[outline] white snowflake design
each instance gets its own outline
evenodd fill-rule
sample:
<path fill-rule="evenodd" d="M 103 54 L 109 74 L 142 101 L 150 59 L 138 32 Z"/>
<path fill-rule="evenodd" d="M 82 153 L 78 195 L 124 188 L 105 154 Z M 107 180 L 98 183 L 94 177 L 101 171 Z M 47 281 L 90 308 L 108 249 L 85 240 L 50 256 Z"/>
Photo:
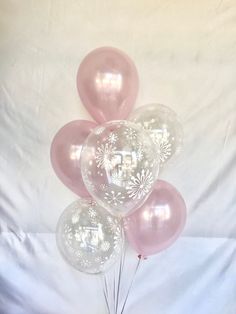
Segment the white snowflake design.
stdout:
<path fill-rule="evenodd" d="M 94 206 L 97 206 L 97 204 L 95 200 L 91 199 L 87 200 L 86 199 L 87 204 L 91 207 L 90 208 L 96 207 Z"/>
<path fill-rule="evenodd" d="M 142 124 L 143 123 L 139 123 L 140 127 L 141 126 L 146 130 L 152 130 L 152 127 L 150 122 L 146 121 Z"/>
<path fill-rule="evenodd" d="M 121 192 L 117 192 L 116 194 L 116 192 L 112 190 L 111 192 L 106 192 L 104 198 L 107 202 L 109 204 L 116 206 L 120 204 L 123 204 L 123 201 L 125 197 L 123 196 Z"/>
<path fill-rule="evenodd" d="M 88 212 L 90 217 L 91 219 L 92 217 L 92 219 L 97 217 L 97 213 L 95 209 L 93 208 L 89 208 Z"/>
<path fill-rule="evenodd" d="M 134 128 L 127 127 L 124 131 L 124 135 L 125 135 L 127 139 L 131 141 L 136 140 L 137 136 L 137 134 L 136 130 L 132 129 Z"/>
<path fill-rule="evenodd" d="M 80 211 L 79 210 L 75 212 L 74 213 L 71 218 L 72 225 L 73 224 L 75 224 L 79 222 L 80 216 Z"/>
<path fill-rule="evenodd" d="M 108 251 L 111 245 L 110 244 L 108 241 L 104 241 L 101 245 L 101 250 L 104 252 Z"/>
<path fill-rule="evenodd" d="M 120 185 L 122 181 L 122 174 L 120 174 L 117 172 L 113 172 L 111 176 L 112 183 L 116 185 Z"/>
<path fill-rule="evenodd" d="M 98 264 L 99 264 L 103 261 L 102 260 L 100 256 L 96 256 L 98 257 L 95 257 L 94 261 Z"/>
<path fill-rule="evenodd" d="M 72 231 L 71 225 L 70 227 L 68 224 L 65 224 L 64 227 L 64 233 L 67 234 L 71 233 Z"/>
<path fill-rule="evenodd" d="M 165 160 L 166 160 L 171 156 L 172 148 L 171 143 L 167 140 L 163 139 L 159 142 L 160 150 L 160 160 L 161 162 L 165 162 Z"/>
<path fill-rule="evenodd" d="M 139 144 L 136 156 L 137 160 L 140 161 L 143 159 L 144 155 L 144 150 L 142 146 L 140 145 Z"/>
<path fill-rule="evenodd" d="M 79 242 L 81 242 L 81 233 L 77 230 L 76 229 L 74 236 L 75 240 Z"/>
<path fill-rule="evenodd" d="M 74 254 L 77 259 L 81 259 L 79 258 L 83 257 L 83 255 L 81 251 L 80 250 L 76 250 Z"/>
<path fill-rule="evenodd" d="M 146 170 L 142 169 L 141 173 L 137 173 L 136 177 L 132 176 L 128 187 L 127 188 L 127 192 L 130 198 L 136 199 L 140 199 L 147 194 L 150 190 L 152 186 L 153 180 L 154 182 L 152 173 L 148 169 Z"/>
<path fill-rule="evenodd" d="M 82 267 L 85 268 L 89 268 L 91 265 L 91 261 L 90 261 L 86 259 L 81 259 L 79 262 Z"/>
<path fill-rule="evenodd" d="M 112 167 L 111 160 L 111 156 L 115 153 L 116 147 L 109 143 L 104 143 L 106 144 L 101 144 L 101 146 L 97 148 L 97 150 L 95 156 L 96 161 L 97 165 L 98 168 L 102 168 L 109 169 Z"/>
<path fill-rule="evenodd" d="M 65 224 L 64 229 L 64 233 L 63 237 L 65 238 L 66 243 L 70 246 L 72 242 L 73 238 L 72 228 L 67 224 Z"/>
<path fill-rule="evenodd" d="M 152 133 L 151 135 L 153 142 L 159 146 L 160 156 L 160 160 L 163 164 L 171 155 L 172 151 L 172 146 L 169 140 L 169 133 L 163 134 L 156 134 Z"/>
<path fill-rule="evenodd" d="M 115 144 L 118 139 L 118 135 L 112 132 L 112 134 L 111 132 L 109 136 L 108 137 L 108 142 L 112 144 Z"/>
<path fill-rule="evenodd" d="M 102 133 L 104 133 L 102 132 L 106 129 L 103 127 L 100 127 L 96 128 L 94 132 L 96 135 L 100 135 Z"/>
<path fill-rule="evenodd" d="M 100 189 L 103 191 L 107 190 L 108 186 L 108 185 L 103 183 L 103 184 L 100 185 Z"/>
<path fill-rule="evenodd" d="M 112 232 L 120 232 L 119 228 L 119 224 L 118 220 L 113 217 L 109 216 L 107 216 L 107 220 L 109 227 L 109 228 L 111 231 Z"/>

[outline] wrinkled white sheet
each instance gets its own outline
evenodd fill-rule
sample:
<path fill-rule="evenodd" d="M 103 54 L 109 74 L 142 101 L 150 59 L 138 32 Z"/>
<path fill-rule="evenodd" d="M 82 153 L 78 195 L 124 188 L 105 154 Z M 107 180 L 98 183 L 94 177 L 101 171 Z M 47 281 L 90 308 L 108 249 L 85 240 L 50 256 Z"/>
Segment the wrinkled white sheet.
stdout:
<path fill-rule="evenodd" d="M 64 187 L 54 174 L 50 164 L 49 155 L 50 143 L 56 131 L 67 122 L 75 119 L 90 118 L 78 97 L 75 82 L 77 68 L 84 55 L 98 46 L 109 45 L 115 46 L 127 52 L 137 65 L 140 77 L 140 89 L 137 106 L 156 101 L 171 106 L 179 115 L 183 122 L 185 133 L 185 145 L 182 154 L 162 170 L 161 177 L 175 185 L 185 198 L 188 208 L 188 221 L 183 235 L 177 243 L 168 250 L 141 263 L 126 305 L 125 314 L 236 314 L 236 308 L 236 4 L 235 0 L 201 0 L 197 1 L 179 0 L 124 0 L 115 1 L 49 0 L 0 0 L 0 7 L 0 184 L 0 314 L 102 314 L 106 312 L 101 281 L 99 277 L 85 275 L 77 272 L 64 262 L 56 247 L 54 231 L 57 221 L 64 208 L 76 199 L 75 195 Z M 121 288 L 120 302 L 121 306 L 136 263 L 135 255 L 130 253 L 127 257 Z"/>

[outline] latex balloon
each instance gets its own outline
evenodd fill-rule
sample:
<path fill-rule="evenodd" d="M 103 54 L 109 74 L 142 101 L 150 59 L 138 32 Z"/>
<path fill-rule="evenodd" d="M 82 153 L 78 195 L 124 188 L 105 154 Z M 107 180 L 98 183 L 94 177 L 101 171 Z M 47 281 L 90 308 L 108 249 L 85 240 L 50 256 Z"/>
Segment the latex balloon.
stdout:
<path fill-rule="evenodd" d="M 51 163 L 55 172 L 61 181 L 70 189 L 79 196 L 83 197 L 90 196 L 83 182 L 81 174 L 80 163 L 80 155 L 83 143 L 93 128 L 97 126 L 96 123 L 88 121 L 82 120 L 76 120 L 78 121 L 73 121 L 67 124 L 62 128 L 58 131 L 53 140 L 51 147 Z"/>
<path fill-rule="evenodd" d="M 133 123 L 126 121 L 110 121 L 94 129 L 88 137 L 84 144 L 81 154 L 81 162 L 82 176 L 86 187 L 91 195 L 100 205 L 108 210 L 113 214 L 124 215 L 140 206 L 145 200 L 152 190 L 154 183 L 157 178 L 159 166 L 158 161 L 158 152 L 151 139 L 141 127 Z"/>
<path fill-rule="evenodd" d="M 119 219 L 111 215 L 98 205 L 91 199 L 81 199 L 71 204 L 62 214 L 57 225 L 57 245 L 62 255 L 68 263 L 78 270 L 82 272 L 94 274 L 106 271 L 117 259 L 121 253 L 123 242 L 122 229 L 121 224 Z"/>
<path fill-rule="evenodd" d="M 180 193 L 170 184 L 164 181 L 158 180 L 153 191 L 149 196 L 145 203 L 137 210 L 135 212 L 124 219 L 124 224 L 126 236 L 130 244 L 136 251 L 140 255 L 144 257 L 157 253 L 160 251 L 165 249 L 175 242 L 183 230 L 186 220 L 186 205 Z"/>
<path fill-rule="evenodd" d="M 80 97 L 87 110 L 96 121 L 101 123 L 110 120 L 126 119 L 134 106 L 138 91 L 138 74 L 135 66 L 131 59 L 124 53 L 116 48 L 107 47 L 103 47 L 94 50 L 87 55 L 80 65 L 77 76 L 77 86 Z"/>
<path fill-rule="evenodd" d="M 170 159 L 172 155 L 179 152 L 182 146 L 183 136 L 183 132 L 182 127 L 178 119 L 176 114 L 173 110 L 166 106 L 158 104 L 149 104 L 151 105 L 146 105 L 139 108 L 134 111 L 130 118 L 130 121 L 137 123 L 143 127 L 144 129 L 148 131 L 154 142 L 156 144 L 160 147 L 160 164 L 163 165 L 166 161 Z"/>

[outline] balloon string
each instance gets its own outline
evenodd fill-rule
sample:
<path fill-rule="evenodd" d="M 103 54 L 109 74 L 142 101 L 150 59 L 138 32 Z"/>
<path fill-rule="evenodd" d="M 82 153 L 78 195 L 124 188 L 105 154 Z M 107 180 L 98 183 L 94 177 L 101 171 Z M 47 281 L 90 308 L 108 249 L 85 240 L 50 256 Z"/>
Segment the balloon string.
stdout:
<path fill-rule="evenodd" d="M 113 299 L 114 313 L 116 313 L 116 277 L 114 274 L 113 287 Z"/>
<path fill-rule="evenodd" d="M 121 314 L 123 313 L 126 305 L 127 301 L 129 295 L 134 282 L 134 280 L 136 276 L 137 271 L 138 271 L 141 260 L 142 257 L 140 256 L 138 256 L 138 262 L 136 266 L 135 271 L 133 275 L 133 277 L 131 281 L 131 283 L 128 290 L 123 306 L 121 312 Z"/>
<path fill-rule="evenodd" d="M 117 288 L 116 299 L 115 313 L 117 314 L 118 308 L 119 299 L 120 291 L 121 278 L 123 271 L 125 259 L 126 247 L 124 247 L 124 250 L 121 255 L 120 259 L 119 272 Z"/>
<path fill-rule="evenodd" d="M 103 281 L 103 292 L 107 308 L 109 314 L 110 314 L 110 308 L 108 300 L 108 291 L 107 286 L 106 275 L 104 274 L 102 275 Z"/>

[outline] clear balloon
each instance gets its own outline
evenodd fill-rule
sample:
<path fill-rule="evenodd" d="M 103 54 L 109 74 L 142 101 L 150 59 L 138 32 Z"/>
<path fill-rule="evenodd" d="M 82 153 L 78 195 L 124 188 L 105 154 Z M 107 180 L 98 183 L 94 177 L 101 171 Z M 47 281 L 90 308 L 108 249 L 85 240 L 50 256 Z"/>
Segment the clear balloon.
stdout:
<path fill-rule="evenodd" d="M 153 191 L 149 196 L 145 203 L 137 210 L 132 214 L 125 218 L 123 222 L 124 223 L 125 233 L 129 243 L 135 249 L 137 253 L 144 257 L 157 253 L 160 251 L 165 249 L 174 243 L 181 233 L 185 225 L 186 219 L 186 205 L 180 193 L 170 184 L 162 180 L 158 180 Z"/>
<path fill-rule="evenodd" d="M 183 138 L 183 130 L 175 112 L 173 110 L 166 106 L 158 104 L 149 104 L 141 107 L 135 110 L 133 114 L 131 115 L 130 120 L 142 126 L 146 130 L 148 131 L 154 143 L 158 145 L 160 149 L 160 165 L 162 165 L 168 160 L 175 154 L 179 152 L 182 146 Z"/>
<path fill-rule="evenodd" d="M 90 196 L 83 182 L 81 173 L 80 164 L 80 157 L 82 146 L 85 140 L 90 133 L 93 128 L 97 126 L 97 124 L 93 122 L 82 120 L 76 120 L 78 121 L 73 121 L 67 124 L 59 130 L 55 136 L 51 145 L 51 162 L 54 170 L 57 175 L 62 182 L 70 189 L 75 193 L 81 197 L 85 197 Z"/>
<path fill-rule="evenodd" d="M 126 119 L 130 113 L 134 105 L 138 91 L 138 74 L 135 66 L 131 59 L 124 53 L 116 48 L 107 47 L 103 47 L 94 50 L 87 55 L 80 65 L 77 76 L 77 86 L 80 97 L 84 105 L 93 118 L 100 123 L 111 120 L 118 119 Z"/>
<path fill-rule="evenodd" d="M 142 204 L 150 193 L 157 178 L 159 167 L 159 162 L 158 151 L 147 133 L 139 126 L 133 123 L 126 121 L 110 121 L 94 129 L 88 137 L 84 144 L 81 155 L 81 162 L 82 176 L 86 187 L 92 196 L 100 205 L 108 210 L 113 214 L 124 215 L 142 205 Z"/>
<path fill-rule="evenodd" d="M 68 263 L 78 270 L 82 272 L 93 274 L 106 271 L 117 259 L 120 255 L 123 244 L 123 238 L 122 227 L 119 219 L 111 215 L 98 205 L 91 199 L 81 199 L 71 204 L 62 214 L 58 222 L 56 235 L 57 237 L 57 245 L 62 255 Z"/>

